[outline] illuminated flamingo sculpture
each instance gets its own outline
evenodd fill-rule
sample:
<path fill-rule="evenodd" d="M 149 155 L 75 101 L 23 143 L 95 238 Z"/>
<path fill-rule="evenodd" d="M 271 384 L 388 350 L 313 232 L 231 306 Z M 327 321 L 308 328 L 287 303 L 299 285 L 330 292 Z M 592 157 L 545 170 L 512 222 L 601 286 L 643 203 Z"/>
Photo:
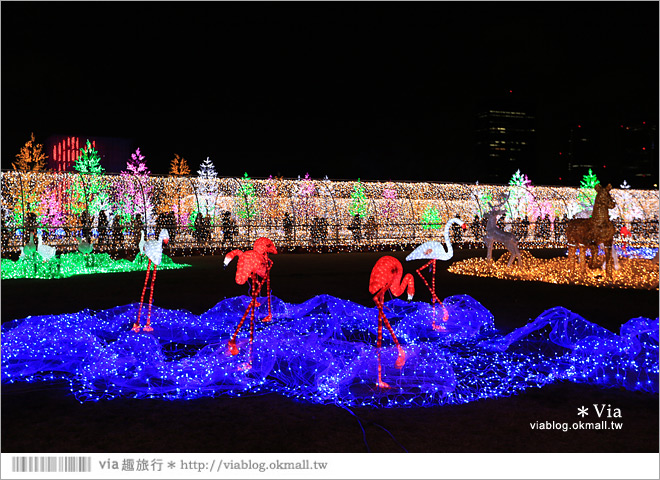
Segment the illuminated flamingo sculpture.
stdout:
<path fill-rule="evenodd" d="M 267 282 L 268 314 L 262 321 L 267 322 L 272 320 L 270 294 L 270 278 L 269 273 L 273 263 L 268 257 L 269 253 L 277 254 L 277 250 L 270 239 L 262 237 L 255 241 L 253 249 L 244 252 L 238 249 L 230 251 L 225 257 L 224 262 L 225 267 L 232 261 L 234 257 L 238 257 L 238 262 L 236 276 L 236 283 L 243 286 L 249 278 L 251 285 L 251 300 L 234 333 L 228 343 L 229 352 L 233 355 L 237 355 L 239 350 L 236 344 L 236 338 L 249 312 L 250 314 L 250 349 L 253 343 L 254 333 L 254 318 L 256 308 L 260 305 L 257 301 L 257 297 L 260 292 L 264 282 Z M 246 369 L 251 368 L 251 360 L 245 365 Z"/>
<path fill-rule="evenodd" d="M 37 237 L 37 245 L 36 249 L 37 253 L 41 256 L 44 262 L 48 261 L 55 257 L 56 252 L 56 248 L 43 243 L 42 234 L 41 231 Z"/>
<path fill-rule="evenodd" d="M 30 233 L 30 237 L 29 241 L 25 246 L 21 247 L 20 248 L 21 253 L 20 258 L 23 258 L 32 256 L 37 251 L 37 247 L 35 243 L 34 242 L 34 238 L 32 233 Z"/>
<path fill-rule="evenodd" d="M 412 300 L 414 293 L 414 278 L 411 274 L 407 274 L 402 278 L 403 268 L 400 262 L 396 258 L 389 256 L 383 256 L 376 263 L 371 272 L 370 279 L 369 290 L 378 308 L 379 313 L 378 318 L 378 336 L 377 340 L 378 360 L 378 380 L 377 385 L 381 388 L 389 388 L 388 384 L 382 381 L 381 366 L 381 355 L 380 350 L 382 342 L 382 328 L 384 322 L 391 335 L 398 350 L 398 357 L 395 364 L 396 368 L 402 368 L 406 361 L 406 357 L 403 348 L 399 343 L 389 321 L 383 311 L 385 292 L 389 290 L 393 295 L 398 297 L 407 289 L 408 301 Z"/>
<path fill-rule="evenodd" d="M 432 303 L 434 314 L 432 327 L 436 330 L 442 330 L 444 327 L 435 323 L 435 305 L 437 301 L 443 309 L 443 322 L 448 321 L 448 313 L 444 306 L 437 296 L 435 286 L 436 260 L 448 260 L 452 258 L 453 254 L 453 249 L 449 237 L 449 233 L 450 225 L 454 223 L 460 224 L 463 229 L 467 227 L 463 221 L 457 218 L 452 218 L 446 224 L 444 230 L 445 247 L 442 242 L 434 241 L 426 242 L 419 246 L 410 254 L 406 257 L 406 261 L 421 259 L 429 259 L 429 261 L 415 271 L 420 276 L 431 293 Z M 427 267 L 431 268 L 431 277 L 432 287 L 421 272 Z"/>
<path fill-rule="evenodd" d="M 142 330 L 146 332 L 152 332 L 153 330 L 150 323 L 151 311 L 157 267 L 161 263 L 162 257 L 162 252 L 163 244 L 167 244 L 169 240 L 168 230 L 162 229 L 157 240 L 148 241 L 144 243 L 144 252 L 148 258 L 148 262 L 144 286 L 141 297 L 137 320 L 132 329 L 136 333 L 140 331 L 140 317 L 145 293 L 150 275 L 150 269 L 152 262 L 154 266 L 152 279 L 150 289 L 150 294 L 147 319 L 146 324 Z"/>

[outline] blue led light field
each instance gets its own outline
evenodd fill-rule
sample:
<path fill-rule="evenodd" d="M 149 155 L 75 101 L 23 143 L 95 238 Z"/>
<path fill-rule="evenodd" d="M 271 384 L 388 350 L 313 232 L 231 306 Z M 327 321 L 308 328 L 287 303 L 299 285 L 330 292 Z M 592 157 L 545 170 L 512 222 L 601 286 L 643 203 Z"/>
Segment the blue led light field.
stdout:
<path fill-rule="evenodd" d="M 315 403 L 333 403 L 350 406 L 407 407 L 465 403 L 485 398 L 503 397 L 561 380 L 658 393 L 658 319 L 636 318 L 625 323 L 617 335 L 561 307 L 551 308 L 527 325 L 504 335 L 496 330 L 493 315 L 476 300 L 464 294 L 444 299 L 450 317 L 443 323 L 441 307 L 435 313 L 430 304 L 394 299 L 385 303 L 385 311 L 406 353 L 407 361 L 401 370 L 394 367 L 398 352 L 388 336 L 381 351 L 383 378 L 392 388 L 377 388 L 377 310 L 323 294 L 296 305 L 272 297 L 273 322 L 262 323 L 267 308 L 265 298 L 260 298 L 252 350 L 248 343 L 249 329 L 243 329 L 238 338 L 239 355 L 233 356 L 227 352 L 227 341 L 240 320 L 251 298 L 244 296 L 226 299 L 199 316 L 183 310 L 167 310 L 154 306 L 152 313 L 153 334 L 131 332 L 137 313 L 137 303 L 106 310 L 31 317 L 6 323 L 2 328 L 2 382 L 67 379 L 76 398 L 81 402 L 119 397 L 181 399 L 220 395 L 235 396 L 273 392 Z M 435 331 L 431 326 L 434 317 L 444 328 Z"/>

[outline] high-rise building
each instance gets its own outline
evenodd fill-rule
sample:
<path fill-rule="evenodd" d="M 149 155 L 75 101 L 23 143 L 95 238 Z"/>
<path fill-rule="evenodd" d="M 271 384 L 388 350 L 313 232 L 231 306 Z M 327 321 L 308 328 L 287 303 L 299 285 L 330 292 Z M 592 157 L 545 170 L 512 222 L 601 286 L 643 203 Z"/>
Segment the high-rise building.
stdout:
<path fill-rule="evenodd" d="M 101 158 L 101 164 L 107 173 L 116 173 L 124 170 L 132 152 L 132 141 L 128 139 L 112 137 L 87 137 L 71 135 L 52 135 L 46 139 L 45 147 L 48 158 L 48 168 L 57 172 L 73 171 L 75 163 L 80 154 L 80 149 L 84 148 L 88 139 L 94 148 L 98 151 Z"/>
<path fill-rule="evenodd" d="M 566 139 L 563 144 L 561 154 L 565 160 L 568 172 L 565 176 L 567 181 L 577 184 L 580 179 L 588 172 L 588 169 L 600 169 L 604 160 L 602 154 L 599 149 L 600 142 L 597 137 L 598 132 L 593 130 L 596 128 L 589 124 L 576 123 L 568 126 Z"/>
<path fill-rule="evenodd" d="M 653 122 L 642 121 L 633 123 L 619 124 L 619 152 L 622 176 L 633 188 L 648 188 L 657 187 L 658 181 L 659 161 L 657 147 L 657 124 Z"/>
<path fill-rule="evenodd" d="M 510 178 L 518 169 L 532 177 L 536 170 L 536 139 L 535 118 L 530 109 L 510 101 L 495 100 L 484 102 L 484 106 L 480 108 L 476 116 L 475 129 L 475 160 L 481 171 L 476 175 L 481 183 L 507 183 Z"/>
<path fill-rule="evenodd" d="M 650 122 L 641 121 L 622 123 L 618 125 L 610 123 L 604 124 L 576 123 L 567 128 L 561 148 L 560 155 L 565 160 L 568 171 L 563 180 L 570 185 L 577 185 L 590 168 L 608 183 L 618 185 L 624 180 L 634 188 L 654 188 L 658 181 L 657 124 Z"/>

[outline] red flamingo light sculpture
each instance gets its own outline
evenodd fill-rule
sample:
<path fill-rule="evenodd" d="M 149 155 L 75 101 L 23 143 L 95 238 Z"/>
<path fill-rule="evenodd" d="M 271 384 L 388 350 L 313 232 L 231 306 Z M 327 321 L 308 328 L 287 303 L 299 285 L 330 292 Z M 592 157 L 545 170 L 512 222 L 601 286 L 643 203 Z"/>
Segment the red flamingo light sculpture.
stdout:
<path fill-rule="evenodd" d="M 383 311 L 385 292 L 389 290 L 393 295 L 397 297 L 401 295 L 407 290 L 408 298 L 408 302 L 414 297 L 414 277 L 410 274 L 406 274 L 402 280 L 403 269 L 402 265 L 396 258 L 389 256 L 383 256 L 376 263 L 372 270 L 370 277 L 369 292 L 374 295 L 373 299 L 379 311 L 378 322 L 378 336 L 377 340 L 378 362 L 378 380 L 377 385 L 381 388 L 389 388 L 388 384 L 382 381 L 381 353 L 380 350 L 382 342 L 382 328 L 384 323 L 391 335 L 398 350 L 398 357 L 395 364 L 396 368 L 402 368 L 406 361 L 406 357 L 403 348 L 399 343 L 389 321 Z"/>
<path fill-rule="evenodd" d="M 146 325 L 141 329 L 145 332 L 152 332 L 153 330 L 150 323 L 152 303 L 153 299 L 154 287 L 156 278 L 157 266 L 162 262 L 162 252 L 163 244 L 167 244 L 169 240 L 168 230 L 162 229 L 157 240 L 144 242 L 144 247 L 140 246 L 141 252 L 144 250 L 144 254 L 148 257 L 148 263 L 145 280 L 141 297 L 137 320 L 134 324 L 132 330 L 137 333 L 141 330 L 140 322 L 141 310 L 143 305 L 144 297 L 151 271 L 150 269 L 152 262 L 154 267 L 150 290 L 148 313 Z"/>
<path fill-rule="evenodd" d="M 257 297 L 261 290 L 263 283 L 267 282 L 268 314 L 262 321 L 266 322 L 272 320 L 270 294 L 270 286 L 269 273 L 273 263 L 268 257 L 269 253 L 277 254 L 277 250 L 270 239 L 262 237 L 255 241 L 253 249 L 244 252 L 238 249 L 230 251 L 225 257 L 224 262 L 225 267 L 232 261 L 234 257 L 238 257 L 238 262 L 236 276 L 236 283 L 243 286 L 249 278 L 251 283 L 251 300 L 234 333 L 228 343 L 229 352 L 233 355 L 237 355 L 239 350 L 236 344 L 236 338 L 249 313 L 250 315 L 250 338 L 249 342 L 251 350 L 254 336 L 254 319 L 256 307 L 260 305 L 257 301 Z M 250 362 L 245 366 L 250 367 Z"/>

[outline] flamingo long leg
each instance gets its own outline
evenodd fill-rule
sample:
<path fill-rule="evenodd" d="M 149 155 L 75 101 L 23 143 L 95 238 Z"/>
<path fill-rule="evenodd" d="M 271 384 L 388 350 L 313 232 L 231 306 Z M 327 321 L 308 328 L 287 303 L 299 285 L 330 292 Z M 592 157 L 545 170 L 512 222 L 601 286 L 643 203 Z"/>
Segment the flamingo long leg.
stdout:
<path fill-rule="evenodd" d="M 381 388 L 389 388 L 388 384 L 382 381 L 381 349 L 382 341 L 382 330 L 384 314 L 382 310 L 382 304 L 378 298 L 374 296 L 374 299 L 377 305 L 379 313 L 378 318 L 377 341 L 377 353 L 378 371 L 378 375 L 377 386 Z"/>
<path fill-rule="evenodd" d="M 149 258 L 148 265 L 145 280 L 141 296 L 140 303 L 137 320 L 132 329 L 133 331 L 138 332 L 140 331 L 140 321 L 141 311 L 144 299 L 144 297 L 148 282 L 150 275 L 150 271 L 151 261 Z"/>
<path fill-rule="evenodd" d="M 229 350 L 232 355 L 236 355 L 239 351 L 236 345 L 236 338 L 249 313 L 251 313 L 251 325 L 253 328 L 254 318 L 254 311 L 256 310 L 257 302 L 257 296 L 261 288 L 263 281 L 261 283 L 254 277 L 252 277 L 251 300 L 247 308 L 234 333 L 228 343 Z M 249 342 L 252 343 L 252 336 Z"/>
<path fill-rule="evenodd" d="M 416 270 L 418 274 L 425 284 L 429 290 L 431 294 L 433 311 L 433 319 L 432 328 L 435 330 L 441 330 L 445 328 L 441 325 L 436 325 L 435 320 L 436 302 L 439 303 L 443 310 L 443 321 L 446 322 L 448 318 L 448 312 L 444 306 L 437 296 L 436 291 L 435 285 L 436 263 L 436 259 L 432 259 L 421 267 Z M 423 275 L 422 271 L 431 264 L 432 270 L 432 284 L 431 286 Z"/>
<path fill-rule="evenodd" d="M 381 388 L 389 388 L 388 384 L 382 381 L 381 347 L 382 343 L 382 336 L 383 322 L 388 329 L 398 349 L 398 357 L 395 366 L 398 368 L 402 368 L 406 359 L 404 350 L 399 343 L 393 330 L 388 320 L 383 311 L 384 304 L 382 299 L 377 296 L 373 298 L 377 305 L 379 311 L 378 324 L 377 348 L 378 362 L 378 380 L 377 385 Z"/>
<path fill-rule="evenodd" d="M 234 333 L 228 343 L 229 352 L 233 355 L 237 355 L 239 351 L 236 345 L 236 339 L 239 332 L 248 314 L 253 308 L 254 300 L 251 300 L 248 306 Z"/>
<path fill-rule="evenodd" d="M 242 369 L 247 370 L 251 369 L 253 347 L 254 333 L 255 328 L 254 323 L 255 312 L 256 308 L 253 306 L 251 310 L 250 323 L 250 335 L 248 351 L 248 361 L 246 365 Z M 254 306 L 256 304 L 257 295 L 259 290 L 254 289 L 253 294 L 253 299 L 252 301 Z"/>
<path fill-rule="evenodd" d="M 268 312 L 268 316 L 261 320 L 264 322 L 268 322 L 272 320 L 271 305 L 271 300 L 270 277 L 270 269 L 272 265 L 272 263 L 269 259 L 269 266 L 266 272 L 266 279 L 265 277 L 266 283 L 267 294 Z"/>
<path fill-rule="evenodd" d="M 405 353 L 402 346 L 400 345 L 392 327 L 387 317 L 383 313 L 383 318 L 385 325 L 389 331 L 397 347 L 398 351 L 398 356 L 397 360 L 395 364 L 396 368 L 402 368 L 405 363 L 406 359 Z"/>
<path fill-rule="evenodd" d="M 435 303 L 436 301 L 440 302 L 435 292 L 435 266 L 436 260 L 432 259 L 424 265 L 416 270 L 416 271 L 425 284 L 429 290 L 431 294 L 432 299 L 432 303 Z M 432 265 L 432 287 L 423 275 L 422 272 L 427 266 Z"/>
<path fill-rule="evenodd" d="M 151 282 L 151 286 L 149 302 L 148 311 L 148 315 L 146 324 L 142 331 L 150 332 L 154 330 L 150 325 L 151 312 L 156 278 L 157 266 L 154 262 L 154 267 L 153 274 Z"/>

